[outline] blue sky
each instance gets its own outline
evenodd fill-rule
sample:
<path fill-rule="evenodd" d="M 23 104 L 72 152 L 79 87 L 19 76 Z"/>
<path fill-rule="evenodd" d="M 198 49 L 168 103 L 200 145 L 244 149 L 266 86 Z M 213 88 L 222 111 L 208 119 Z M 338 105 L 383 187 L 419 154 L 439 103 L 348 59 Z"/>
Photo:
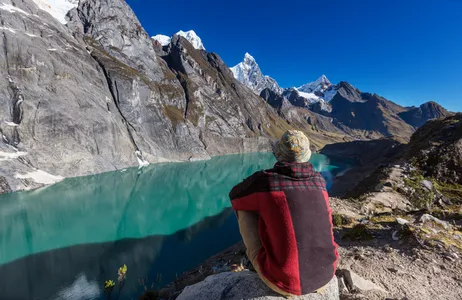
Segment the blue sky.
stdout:
<path fill-rule="evenodd" d="M 207 51 L 218 53 L 229 67 L 241 62 L 246 51 L 254 56 L 264 73 L 276 79 L 282 87 L 298 86 L 316 79 L 324 73 L 334 84 L 344 79 L 365 92 L 377 93 L 404 106 L 417 105 L 433 99 L 451 111 L 462 111 L 462 0 L 355 0 L 253 1 L 249 0 L 215 1 L 206 0 L 198 1 L 187 0 L 163 1 L 127 0 L 150 35 L 161 34 L 171 35 L 180 30 L 194 30 L 202 39 Z"/>

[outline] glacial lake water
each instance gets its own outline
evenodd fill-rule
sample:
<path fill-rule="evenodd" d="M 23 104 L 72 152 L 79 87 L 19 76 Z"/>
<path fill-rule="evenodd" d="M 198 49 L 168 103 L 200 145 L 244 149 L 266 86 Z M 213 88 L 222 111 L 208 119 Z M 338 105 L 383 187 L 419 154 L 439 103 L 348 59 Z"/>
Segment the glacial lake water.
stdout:
<path fill-rule="evenodd" d="M 231 246 L 240 240 L 237 224 L 227 195 L 233 186 L 256 171 L 273 167 L 275 160 L 271 153 L 246 154 L 215 157 L 208 161 L 184 163 L 155 164 L 142 169 L 134 168 L 85 177 L 67 179 L 57 184 L 36 190 L 0 195 L 0 299 L 103 299 L 103 282 L 108 279 L 117 280 L 117 268 L 123 264 L 128 266 L 126 285 L 119 299 L 137 299 L 136 287 L 140 278 L 147 278 L 148 285 L 155 283 L 161 286 L 170 282 L 182 273 L 195 267 L 211 256 Z M 350 162 L 315 154 L 310 160 L 330 184 L 333 178 L 351 166 Z"/>

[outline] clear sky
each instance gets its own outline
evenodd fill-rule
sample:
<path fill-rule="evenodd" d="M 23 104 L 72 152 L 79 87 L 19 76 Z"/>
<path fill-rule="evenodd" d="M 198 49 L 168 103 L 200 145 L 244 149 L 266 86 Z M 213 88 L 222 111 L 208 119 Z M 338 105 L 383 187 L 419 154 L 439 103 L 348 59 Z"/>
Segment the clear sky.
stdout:
<path fill-rule="evenodd" d="M 462 0 L 302 0 L 298 1 L 290 0 L 275 1 L 271 0 L 239 0 L 213 1 L 175 0 L 161 1 L 127 0 L 150 35 L 160 34 L 171 35 L 180 30 L 194 30 L 201 38 L 208 51 L 218 53 L 229 66 L 233 66 L 243 60 L 244 54 L 248 52 L 255 57 L 264 74 L 275 78 L 282 87 L 298 86 L 316 79 L 324 73 L 334 84 L 344 79 L 365 92 L 377 93 L 404 106 L 416 105 L 432 100 L 453 111 L 462 111 Z"/>

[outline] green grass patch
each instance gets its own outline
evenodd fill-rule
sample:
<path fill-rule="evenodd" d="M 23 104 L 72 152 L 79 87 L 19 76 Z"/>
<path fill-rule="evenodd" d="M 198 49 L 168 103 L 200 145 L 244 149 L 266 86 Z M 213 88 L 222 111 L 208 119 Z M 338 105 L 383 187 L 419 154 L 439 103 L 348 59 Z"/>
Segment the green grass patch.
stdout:
<path fill-rule="evenodd" d="M 462 220 L 462 206 L 458 204 L 442 208 L 436 208 L 430 211 L 430 214 L 441 220 Z"/>
<path fill-rule="evenodd" d="M 187 119 L 191 121 L 194 125 L 196 127 L 198 126 L 200 118 L 204 113 L 204 111 L 202 107 L 197 105 L 195 101 L 191 101 L 191 99 L 188 105 L 187 118 Z"/>
<path fill-rule="evenodd" d="M 445 183 L 434 180 L 433 181 L 435 186 L 437 190 L 441 192 L 443 195 L 451 200 L 455 200 L 459 203 L 462 203 L 462 185 L 457 184 Z"/>
<path fill-rule="evenodd" d="M 416 207 L 420 209 L 421 208 L 427 208 L 432 206 L 435 198 L 435 193 L 429 190 L 422 186 L 422 181 L 425 180 L 422 174 L 415 170 L 410 176 L 410 178 L 405 178 L 404 181 L 405 185 L 412 188 L 413 192 L 406 195 L 411 203 Z"/>
<path fill-rule="evenodd" d="M 372 217 L 368 220 L 374 223 L 395 223 L 396 221 L 396 217 L 389 215 L 380 215 Z"/>
<path fill-rule="evenodd" d="M 332 217 L 332 222 L 335 227 L 340 227 L 346 225 L 350 225 L 356 222 L 356 219 L 351 217 L 346 216 L 341 214 L 333 214 Z"/>
<path fill-rule="evenodd" d="M 362 224 L 357 224 L 347 232 L 344 234 L 342 238 L 344 239 L 358 241 L 365 241 L 372 240 L 375 238 L 374 237 L 366 225 Z"/>
<path fill-rule="evenodd" d="M 268 128 L 265 123 L 264 127 L 264 131 L 271 137 L 275 139 L 279 139 L 285 132 L 289 130 L 295 129 L 286 122 L 280 118 L 270 113 L 266 116 L 268 116 L 269 122 L 269 128 Z"/>
<path fill-rule="evenodd" d="M 174 106 L 165 105 L 163 108 L 164 114 L 169 118 L 172 123 L 172 127 L 176 127 L 176 125 L 180 123 L 184 123 L 185 121 L 183 113 L 180 109 Z"/>

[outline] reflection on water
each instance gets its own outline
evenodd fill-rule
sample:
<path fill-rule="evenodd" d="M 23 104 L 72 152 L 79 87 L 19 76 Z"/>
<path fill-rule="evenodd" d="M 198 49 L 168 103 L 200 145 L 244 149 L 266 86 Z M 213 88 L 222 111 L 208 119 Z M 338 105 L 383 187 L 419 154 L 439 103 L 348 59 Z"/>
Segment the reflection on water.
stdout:
<path fill-rule="evenodd" d="M 125 263 L 129 268 L 125 298 L 130 299 L 139 278 L 154 280 L 158 274 L 162 275 L 162 284 L 172 281 L 176 275 L 194 267 L 207 258 L 240 240 L 234 215 L 229 207 L 228 193 L 232 186 L 257 170 L 271 167 L 275 162 L 271 154 L 260 153 L 217 157 L 205 162 L 154 165 L 141 170 L 133 169 L 79 178 L 67 179 L 53 186 L 30 192 L 21 192 L 0 196 L 0 265 L 0 294 L 6 299 L 97 299 L 101 292 L 102 283 L 107 279 L 116 279 L 116 272 L 119 266 Z M 333 162 L 323 155 L 315 155 L 311 161 L 327 180 L 348 166 L 341 162 Z"/>
<path fill-rule="evenodd" d="M 85 244 L 64 248 L 57 249 L 29 256 L 4 265 L 0 267 L 0 283 L 1 299 L 97 299 L 103 295 L 102 288 L 104 281 L 108 279 L 117 280 L 117 270 L 123 263 L 128 265 L 127 281 L 121 299 L 130 299 L 136 295 L 133 289 L 139 285 L 138 279 L 147 277 L 149 285 L 156 281 L 158 275 L 162 275 L 162 284 L 168 283 L 184 271 L 193 268 L 203 261 L 239 240 L 239 234 L 232 209 L 228 208 L 216 216 L 207 218 L 193 227 L 168 236 L 156 235 L 138 239 L 126 239 L 105 243 Z M 26 284 L 17 284 L 21 282 Z"/>

